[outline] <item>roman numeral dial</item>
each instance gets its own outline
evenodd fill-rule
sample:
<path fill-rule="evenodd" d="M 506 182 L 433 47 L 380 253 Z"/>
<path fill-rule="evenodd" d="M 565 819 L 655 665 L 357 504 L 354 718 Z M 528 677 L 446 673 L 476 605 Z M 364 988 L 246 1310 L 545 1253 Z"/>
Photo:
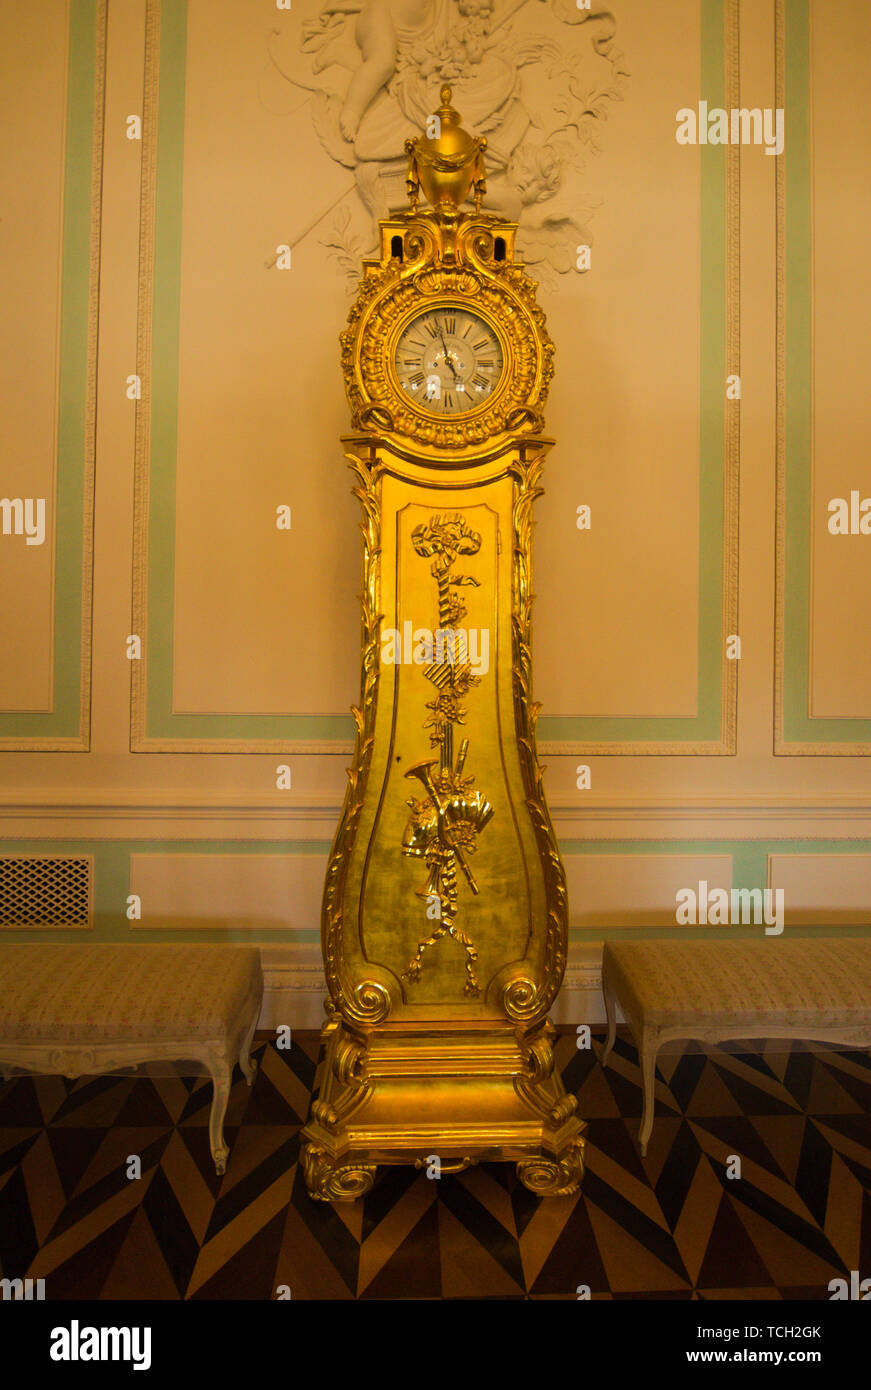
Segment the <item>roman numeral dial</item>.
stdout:
<path fill-rule="evenodd" d="M 431 413 L 442 416 L 459 416 L 471 411 L 489 396 L 501 380 L 503 369 L 502 349 L 497 335 L 483 318 L 462 308 L 451 306 L 425 310 L 407 326 L 396 345 L 394 365 L 400 384 L 410 400 Z"/>

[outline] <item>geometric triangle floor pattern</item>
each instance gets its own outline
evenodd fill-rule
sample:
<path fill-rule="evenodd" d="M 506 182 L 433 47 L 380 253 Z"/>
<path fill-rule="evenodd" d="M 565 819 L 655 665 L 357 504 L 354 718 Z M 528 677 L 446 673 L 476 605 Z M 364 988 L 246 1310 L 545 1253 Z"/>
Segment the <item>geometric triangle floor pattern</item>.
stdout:
<path fill-rule="evenodd" d="M 413 1168 L 380 1168 L 373 1191 L 356 1203 L 332 1205 L 309 1200 L 298 1164 L 298 1133 L 307 1116 L 318 1060 L 318 1035 L 295 1033 L 291 1051 L 278 1051 L 271 1040 L 254 1045 L 260 1068 L 250 1092 L 237 1068 L 227 1116 L 228 1172 L 216 1176 L 207 1145 L 211 1083 L 192 1077 L 17 1077 L 0 1084 L 0 1275 L 45 1279 L 46 1299 L 270 1299 L 286 1284 L 294 1299 L 576 1299 L 579 1284 L 601 1299 L 828 1299 L 832 1277 L 871 1276 L 871 1061 L 867 1052 L 777 1042 L 702 1050 L 692 1044 L 660 1056 L 656 1080 L 656 1116 L 646 1159 L 635 1142 L 642 1103 L 638 1059 L 630 1037 L 621 1032 L 608 1066 L 601 1067 L 604 1033 L 597 1031 L 588 1050 L 578 1050 L 574 1034 L 558 1037 L 557 1061 L 587 1123 L 586 1174 L 579 1194 L 538 1199 L 517 1181 L 512 1164 L 485 1164 L 436 1180 Z M 141 1178 L 127 1178 L 128 1158 L 141 1157 Z M 741 1177 L 728 1177 L 734 1155 L 741 1159 Z"/>

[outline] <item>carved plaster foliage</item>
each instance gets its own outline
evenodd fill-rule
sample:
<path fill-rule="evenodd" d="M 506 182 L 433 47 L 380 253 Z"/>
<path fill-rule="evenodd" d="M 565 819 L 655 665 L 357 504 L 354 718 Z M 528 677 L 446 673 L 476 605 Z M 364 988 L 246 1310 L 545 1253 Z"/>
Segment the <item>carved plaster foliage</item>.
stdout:
<path fill-rule="evenodd" d="M 338 200 L 328 198 L 315 226 L 353 286 L 360 259 L 373 252 L 378 222 L 403 202 L 405 160 L 397 155 L 437 108 L 440 84 L 448 81 L 469 125 L 487 138 L 488 208 L 519 224 L 518 252 L 537 278 L 554 282 L 576 266 L 577 246 L 593 242 L 590 226 L 597 200 L 588 187 L 588 164 L 601 148 L 601 131 L 612 104 L 623 99 L 627 73 L 616 40 L 617 22 L 613 13 L 602 8 L 580 9 L 574 0 L 297 0 L 284 25 L 266 40 L 270 64 L 264 84 L 264 101 L 281 102 L 283 81 L 310 95 L 296 119 L 310 119 L 325 155 L 352 174 L 353 182 Z"/>

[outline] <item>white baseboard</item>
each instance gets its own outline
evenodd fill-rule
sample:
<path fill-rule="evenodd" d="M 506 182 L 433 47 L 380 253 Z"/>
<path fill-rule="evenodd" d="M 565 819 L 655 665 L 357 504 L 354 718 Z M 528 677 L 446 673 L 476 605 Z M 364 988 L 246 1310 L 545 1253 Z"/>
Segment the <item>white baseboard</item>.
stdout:
<path fill-rule="evenodd" d="M 324 1002 L 327 996 L 319 944 L 265 943 L 260 946 L 264 978 L 264 997 L 258 1029 L 272 1031 L 282 1024 L 298 1030 L 319 1030 L 324 1020 Z M 602 942 L 585 942 L 570 946 L 565 981 L 550 1015 L 556 1024 L 574 1028 L 581 1024 L 602 1025 L 605 1020 L 604 1003 L 601 988 Z"/>
<path fill-rule="evenodd" d="M 325 1019 L 324 1003 L 327 995 L 319 944 L 277 944 L 267 943 L 260 946 L 264 983 L 264 994 L 258 1029 L 272 1031 L 283 1025 L 298 1030 L 319 1030 Z"/>

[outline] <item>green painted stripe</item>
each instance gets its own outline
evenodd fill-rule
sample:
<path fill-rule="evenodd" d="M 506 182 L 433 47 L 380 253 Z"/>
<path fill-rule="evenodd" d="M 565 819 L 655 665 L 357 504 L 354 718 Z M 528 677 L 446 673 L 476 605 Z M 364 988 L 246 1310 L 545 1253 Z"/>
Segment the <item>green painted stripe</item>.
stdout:
<path fill-rule="evenodd" d="M 249 943 L 253 934 L 271 944 L 317 942 L 321 939 L 319 925 L 301 929 L 290 928 L 247 929 L 242 925 L 236 927 L 148 929 L 132 923 L 125 917 L 129 890 L 131 854 L 151 854 L 254 855 L 288 857 L 303 855 L 322 855 L 326 861 L 330 848 L 330 841 L 160 840 L 100 841 L 86 840 L 8 840 L 0 841 L 0 855 L 91 854 L 94 859 L 94 930 L 89 932 L 73 929 L 26 931 L 0 931 L 0 950 L 4 942 L 12 943 L 86 940 L 98 942 L 148 942 L 189 941 L 201 943 Z"/>
<path fill-rule="evenodd" d="M 91 204 L 96 62 L 96 0 L 72 0 L 69 13 L 68 62 L 63 202 L 56 484 L 54 622 L 54 684 L 51 713 L 21 712 L 0 714 L 0 738 L 76 737 L 80 730 L 83 527 L 84 483 L 86 474 L 85 441 L 90 280 Z"/>
<path fill-rule="evenodd" d="M 563 856 L 614 855 L 615 859 L 628 855 L 647 855 L 652 856 L 717 854 L 732 856 L 732 886 L 737 889 L 765 889 L 767 885 L 767 859 L 770 854 L 818 855 L 823 854 L 871 854 L 871 840 L 792 840 L 736 841 L 711 839 L 674 841 L 652 840 L 627 840 L 602 842 L 579 840 L 562 840 L 559 847 Z M 574 944 L 602 940 L 680 939 L 684 940 L 757 939 L 762 935 L 762 927 L 758 925 L 687 927 L 676 924 L 622 927 L 605 924 L 570 928 L 569 939 Z M 871 910 L 866 925 L 805 925 L 788 927 L 789 936 L 813 937 L 832 936 L 865 936 L 871 934 Z"/>
<path fill-rule="evenodd" d="M 787 0 L 785 11 L 785 167 L 785 454 L 784 693 L 784 737 L 786 742 L 844 743 L 871 742 L 871 718 L 809 717 L 812 502 L 812 393 L 813 389 L 812 334 L 813 213 L 811 141 L 810 0 Z"/>
<path fill-rule="evenodd" d="M 706 145 L 702 148 L 701 173 L 700 428 L 698 632 L 698 719 L 687 722 L 698 740 L 719 740 L 722 730 L 723 611 L 726 438 L 727 298 L 727 224 L 726 191 L 727 147 Z M 722 0 L 703 0 L 702 15 L 701 81 L 710 105 L 725 107 L 725 12 Z"/>
<path fill-rule="evenodd" d="M 172 1 L 161 4 L 159 91 L 155 201 L 155 229 L 151 374 L 151 415 L 148 588 L 147 716 L 149 734 L 165 734 L 159 715 L 163 711 L 169 714 L 172 703 L 172 657 L 174 634 L 174 572 L 180 294 L 186 38 L 187 4 Z"/>
<path fill-rule="evenodd" d="M 115 841 L 34 839 L 0 840 L 0 855 L 91 854 L 95 862 L 93 933 L 66 929 L 10 932 L 0 931 L 0 944 L 33 941 L 150 941 L 248 942 L 253 935 L 274 944 L 316 942 L 320 940 L 319 927 L 262 929 L 228 928 L 133 929 L 125 916 L 130 877 L 130 854 L 177 854 L 277 856 L 322 855 L 326 863 L 331 846 L 329 841 L 167 840 L 140 839 Z M 844 840 L 776 839 L 752 842 L 717 839 L 678 840 L 632 839 L 602 842 L 566 838 L 560 845 L 563 856 L 611 855 L 617 860 L 628 855 L 658 856 L 704 854 L 731 855 L 733 884 L 737 888 L 766 888 L 768 854 L 871 854 L 871 840 Z M 646 927 L 594 926 L 570 929 L 569 939 L 576 943 L 605 939 L 649 939 L 653 937 L 706 940 L 725 936 L 758 938 L 761 928 L 748 925 L 727 928 L 711 927 L 680 927 L 675 924 Z M 867 925 L 790 927 L 791 936 L 864 935 L 871 933 L 871 913 Z"/>
<path fill-rule="evenodd" d="M 726 231 L 726 147 L 707 144 L 699 148 L 701 187 L 701 327 L 699 380 L 700 402 L 699 470 L 699 501 L 697 717 L 658 718 L 541 716 L 537 727 L 540 741 L 577 742 L 716 742 L 722 734 L 723 592 L 724 541 L 727 248 Z M 725 53 L 723 0 L 701 0 L 701 90 L 710 107 L 725 105 Z"/>
<path fill-rule="evenodd" d="M 764 883 L 766 871 L 765 859 L 768 854 L 787 853 L 807 855 L 830 854 L 871 854 L 871 839 L 798 839 L 780 838 L 753 840 L 732 840 L 720 838 L 666 839 L 644 838 L 626 840 L 560 839 L 559 845 L 562 856 L 642 855 L 732 854 L 735 867 L 748 876 L 736 881 L 736 886 L 760 886 Z"/>

